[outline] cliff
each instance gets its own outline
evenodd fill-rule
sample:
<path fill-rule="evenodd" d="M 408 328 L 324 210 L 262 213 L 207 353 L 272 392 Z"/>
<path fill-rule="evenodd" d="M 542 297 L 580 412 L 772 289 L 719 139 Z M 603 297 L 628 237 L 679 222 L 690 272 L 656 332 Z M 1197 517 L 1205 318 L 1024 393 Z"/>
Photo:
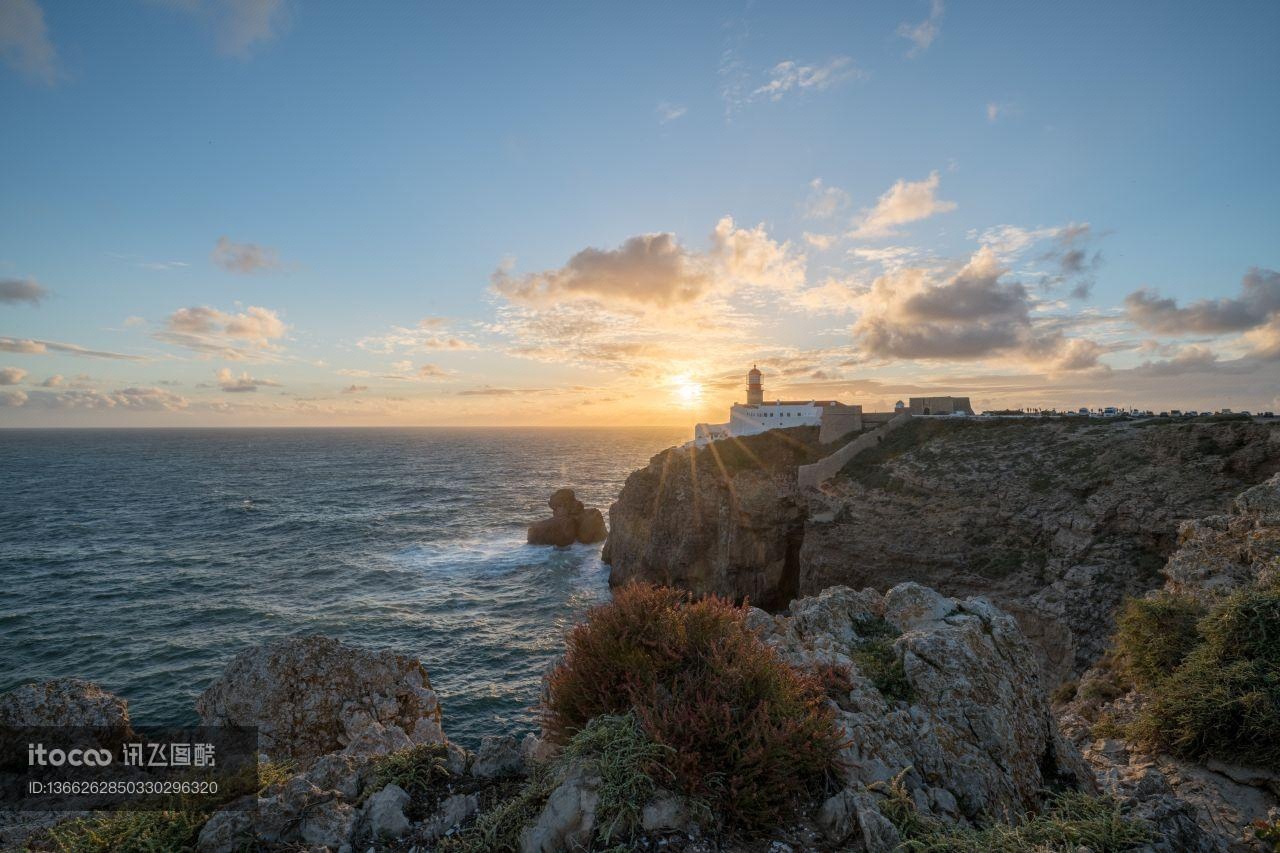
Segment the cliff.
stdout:
<path fill-rule="evenodd" d="M 612 529 L 604 552 L 614 586 L 638 579 L 742 599 L 775 611 L 794 599 L 838 584 L 885 589 L 904 581 L 919 581 L 952 596 L 983 594 L 1014 614 L 1039 649 L 1051 684 L 1081 672 L 1101 654 L 1112 628 L 1111 613 L 1125 595 L 1139 594 L 1160 584 L 1159 569 L 1176 545 L 1179 522 L 1220 512 L 1237 493 L 1280 469 L 1280 429 L 1243 420 L 1189 423 L 1065 420 L 963 420 L 915 419 L 859 455 L 819 489 L 800 489 L 795 470 L 835 451 L 801 430 L 777 431 L 739 441 L 721 441 L 699 450 L 668 449 L 629 477 L 610 513 Z"/>

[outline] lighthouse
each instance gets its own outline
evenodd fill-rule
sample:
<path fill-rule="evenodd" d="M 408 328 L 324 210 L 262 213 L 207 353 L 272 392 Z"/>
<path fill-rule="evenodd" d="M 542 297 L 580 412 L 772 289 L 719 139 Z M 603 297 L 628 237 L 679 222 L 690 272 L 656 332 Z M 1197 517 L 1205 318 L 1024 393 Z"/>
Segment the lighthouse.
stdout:
<path fill-rule="evenodd" d="M 761 373 L 755 365 L 748 373 L 747 396 L 747 406 L 758 406 L 763 405 L 764 400 Z"/>

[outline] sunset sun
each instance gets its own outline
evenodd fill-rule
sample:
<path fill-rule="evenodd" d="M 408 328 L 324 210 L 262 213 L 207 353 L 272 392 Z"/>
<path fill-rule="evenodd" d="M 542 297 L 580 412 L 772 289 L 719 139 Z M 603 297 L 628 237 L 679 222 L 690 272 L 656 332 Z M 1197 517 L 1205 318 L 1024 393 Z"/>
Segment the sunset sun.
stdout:
<path fill-rule="evenodd" d="M 684 406 L 692 406 L 702 401 L 703 389 L 701 384 L 690 378 L 686 373 L 672 378 L 671 382 L 673 386 L 676 399 Z"/>

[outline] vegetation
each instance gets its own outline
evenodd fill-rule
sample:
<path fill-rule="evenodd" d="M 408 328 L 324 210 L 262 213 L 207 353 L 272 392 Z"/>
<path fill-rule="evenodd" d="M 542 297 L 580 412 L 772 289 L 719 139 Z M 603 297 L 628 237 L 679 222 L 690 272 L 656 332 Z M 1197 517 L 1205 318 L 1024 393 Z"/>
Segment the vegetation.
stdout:
<path fill-rule="evenodd" d="M 421 817 L 434 807 L 447 787 L 453 775 L 449 769 L 447 748 L 441 744 L 420 744 L 378 757 L 372 764 L 370 784 L 365 785 L 366 792 L 379 790 L 389 784 L 395 784 L 410 795 L 412 803 L 410 817 Z"/>
<path fill-rule="evenodd" d="M 463 834 L 442 844 L 444 853 L 471 853 L 518 850 L 521 832 L 537 817 L 553 790 L 566 779 L 572 767 L 581 766 L 600 777 L 596 810 L 596 839 L 603 845 L 618 845 L 632 840 L 641 828 L 641 809 L 657 791 L 657 779 L 670 779 L 671 773 L 666 764 L 670 751 L 652 742 L 643 731 L 635 714 L 598 716 L 571 739 L 553 764 L 534 766 L 524 786 L 503 803 L 485 813 Z"/>
<path fill-rule="evenodd" d="M 1051 795 L 1040 813 L 1026 816 L 1012 822 L 993 821 L 983 828 L 951 827 L 934 818 L 920 814 L 902 783 L 902 775 L 883 788 L 888 796 L 881 804 L 881 811 L 896 827 L 902 839 L 901 850 L 917 853 L 1023 853 L 1027 851 L 1063 851 L 1072 853 L 1082 847 L 1096 853 L 1131 850 L 1142 847 L 1153 839 L 1152 831 L 1145 823 L 1127 817 L 1119 803 L 1109 797 L 1095 797 L 1071 790 Z"/>
<path fill-rule="evenodd" d="M 890 700 L 911 701 L 911 687 L 906 678 L 902 660 L 893 646 L 899 632 L 881 618 L 856 620 L 854 627 L 855 633 L 861 638 L 850 651 L 850 655 L 862 674 L 872 681 L 877 690 Z"/>
<path fill-rule="evenodd" d="M 843 743 L 819 678 L 788 666 L 745 625 L 745 609 L 715 597 L 692 601 L 684 592 L 635 584 L 618 591 L 611 603 L 598 607 L 568 636 L 565 660 L 551 673 L 544 715 L 550 736 L 568 743 L 599 716 L 633 714 L 644 734 L 667 752 L 663 767 L 670 772 L 672 787 L 707 805 L 728 829 L 749 831 L 777 824 L 829 779 Z"/>
<path fill-rule="evenodd" d="M 1136 685 L 1145 689 L 1155 686 L 1176 669 L 1201 640 L 1196 624 L 1204 614 L 1204 608 L 1188 596 L 1162 592 L 1148 598 L 1130 598 L 1123 605 L 1117 620 L 1115 644 L 1123 670 Z"/>
<path fill-rule="evenodd" d="M 94 817 L 69 821 L 50 828 L 47 833 L 56 850 L 66 853 L 160 853 L 193 848 L 208 815 L 202 811 L 119 811 Z"/>

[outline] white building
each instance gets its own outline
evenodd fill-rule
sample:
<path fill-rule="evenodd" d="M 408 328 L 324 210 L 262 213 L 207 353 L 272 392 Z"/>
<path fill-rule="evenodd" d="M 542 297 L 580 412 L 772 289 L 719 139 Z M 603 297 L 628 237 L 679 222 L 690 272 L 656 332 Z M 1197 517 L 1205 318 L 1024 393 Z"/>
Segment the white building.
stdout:
<path fill-rule="evenodd" d="M 829 417 L 837 412 L 851 416 L 861 414 L 861 407 L 846 406 L 837 401 L 825 400 L 796 401 L 792 400 L 765 401 L 761 372 L 754 366 L 748 374 L 747 403 L 731 405 L 729 422 L 720 424 L 699 423 L 695 425 L 694 445 L 701 446 L 721 438 L 759 434 L 773 429 L 806 426 L 822 426 L 825 412 Z"/>

